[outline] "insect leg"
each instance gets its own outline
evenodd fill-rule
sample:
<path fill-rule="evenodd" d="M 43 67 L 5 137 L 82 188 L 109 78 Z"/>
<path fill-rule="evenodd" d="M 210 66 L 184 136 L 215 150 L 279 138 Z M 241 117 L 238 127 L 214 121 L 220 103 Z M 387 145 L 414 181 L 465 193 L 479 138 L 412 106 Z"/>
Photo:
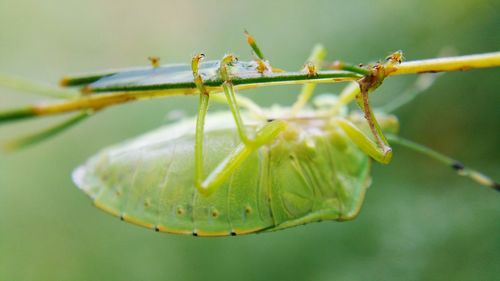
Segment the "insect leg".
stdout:
<path fill-rule="evenodd" d="M 259 144 L 256 143 L 256 139 L 250 139 L 245 131 L 246 130 L 241 117 L 238 104 L 232 83 L 229 76 L 228 64 L 236 60 L 235 55 L 225 55 L 221 62 L 219 70 L 221 77 L 224 81 L 222 85 L 223 90 L 235 121 L 240 138 L 245 145 L 250 146 L 254 146 Z"/>
<path fill-rule="evenodd" d="M 333 122 L 341 128 L 347 135 L 360 149 L 373 158 L 377 161 L 383 164 L 388 164 L 392 157 L 392 150 L 385 151 L 381 148 L 363 132 L 351 122 L 345 119 L 341 118 L 336 118 Z"/>
<path fill-rule="evenodd" d="M 332 210 L 322 210 L 314 212 L 315 213 L 308 214 L 300 218 L 288 221 L 286 221 L 274 227 L 264 230 L 267 231 L 274 231 L 288 228 L 296 226 L 303 225 L 308 223 L 315 222 L 322 220 L 340 220 L 341 214 L 337 212 L 332 212 Z"/>
<path fill-rule="evenodd" d="M 362 110 L 364 112 L 364 116 L 368 123 L 370 129 L 377 145 L 383 154 L 386 155 L 391 153 L 391 149 L 383 133 L 373 112 L 369 103 L 369 97 L 368 99 L 369 92 L 378 87 L 381 83 L 385 76 L 384 66 L 380 65 L 373 66 L 372 74 L 366 76 L 359 81 L 360 94 L 357 95 L 356 98 L 358 105 Z"/>
<path fill-rule="evenodd" d="M 443 154 L 433 150 L 425 146 L 400 137 L 392 134 L 388 134 L 387 136 L 389 140 L 393 143 L 400 145 L 413 150 L 436 160 L 450 167 L 458 173 L 458 175 L 469 177 L 471 179 L 480 184 L 494 189 L 500 192 L 500 183 L 496 182 L 487 176 L 475 170 L 466 167 L 460 162 Z"/>
<path fill-rule="evenodd" d="M 195 140 L 195 185 L 198 186 L 200 185 L 204 176 L 203 171 L 203 147 L 204 129 L 205 119 L 208 109 L 209 94 L 204 85 L 201 77 L 198 71 L 199 62 L 204 58 L 204 54 L 198 54 L 193 57 L 191 65 L 193 74 L 193 78 L 197 88 L 200 92 L 200 96 L 197 117 L 196 123 Z"/>
<path fill-rule="evenodd" d="M 255 118 L 265 120 L 266 118 L 263 111 L 261 107 L 250 99 L 246 97 L 239 95 L 235 93 L 235 95 L 236 101 L 239 107 L 244 108 L 250 112 Z M 215 102 L 227 104 L 230 104 L 225 96 L 221 95 L 219 95 L 223 93 L 213 93 L 215 94 L 211 94 L 211 100 Z"/>
<path fill-rule="evenodd" d="M 301 91 L 296 102 L 292 105 L 291 115 L 294 116 L 302 109 L 309 100 L 312 95 L 314 90 L 316 86 L 316 83 L 307 83 L 302 86 Z M 316 67 L 320 66 L 326 55 L 326 49 L 321 45 L 316 45 L 307 61 Z"/>
<path fill-rule="evenodd" d="M 198 191 L 203 194 L 208 195 L 215 191 L 235 171 L 247 157 L 261 146 L 271 142 L 276 139 L 281 132 L 287 127 L 286 121 L 280 120 L 276 120 L 267 124 L 256 133 L 255 141 L 255 145 L 249 146 L 243 143 L 240 143 L 209 175 L 201 184 L 197 185 Z"/>
<path fill-rule="evenodd" d="M 386 63 L 382 64 L 377 64 L 372 67 L 369 74 L 364 76 L 362 79 L 358 80 L 360 93 L 355 97 L 358 105 L 364 113 L 364 116 L 368 123 L 370 129 L 378 147 L 378 151 L 383 153 L 382 159 L 390 161 L 392 154 L 392 150 L 389 145 L 371 108 L 368 97 L 369 93 L 379 87 L 387 75 L 397 70 L 396 65 L 401 63 L 402 57 L 402 51 L 397 51 L 388 57 Z M 389 162 L 381 162 L 385 164 Z"/>

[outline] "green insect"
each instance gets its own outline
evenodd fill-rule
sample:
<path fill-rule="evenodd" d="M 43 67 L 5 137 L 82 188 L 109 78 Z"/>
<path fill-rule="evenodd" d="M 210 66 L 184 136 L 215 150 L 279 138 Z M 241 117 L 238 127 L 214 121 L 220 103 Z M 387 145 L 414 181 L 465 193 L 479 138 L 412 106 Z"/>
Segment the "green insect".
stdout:
<path fill-rule="evenodd" d="M 379 86 L 385 78 L 398 72 L 446 71 L 469 67 L 496 66 L 500 64 L 500 53 L 461 57 L 462 64 L 456 65 L 453 59 L 431 62 L 432 66 L 425 66 L 426 62 L 401 64 L 402 52 L 393 53 L 384 63 L 361 67 L 338 63 L 325 66 L 331 69 L 322 70 L 325 51 L 320 45 L 314 49 L 303 70 L 298 72 L 287 72 L 274 67 L 267 61 L 251 36 L 247 34 L 247 39 L 257 58 L 249 62 L 239 61 L 232 55 L 226 55 L 222 60 L 201 62 L 205 55 L 195 55 L 190 65 L 184 64 L 160 66 L 157 58 L 150 58 L 152 67 L 64 78 L 62 85 L 83 87 L 82 97 L 69 101 L 0 113 L 0 121 L 83 109 L 79 115 L 43 133 L 30 136 L 14 143 L 18 145 L 31 144 L 57 132 L 110 105 L 133 100 L 175 94 L 200 94 L 197 118 L 182 120 L 120 144 L 104 149 L 73 172 L 73 179 L 77 186 L 90 196 L 96 206 L 126 221 L 158 231 L 199 236 L 225 236 L 272 231 L 324 220 L 344 221 L 353 219 L 359 214 L 370 180 L 370 170 L 372 159 L 384 164 L 389 163 L 393 154 L 390 144 L 399 144 L 429 156 L 453 168 L 461 175 L 467 176 L 481 184 L 500 190 L 499 184 L 478 172 L 465 167 L 459 162 L 423 146 L 396 136 L 399 126 L 397 118 L 391 114 L 372 111 L 368 101 L 368 94 Z M 302 91 L 292 107 L 262 108 L 235 92 L 263 85 L 303 83 Z M 321 95 L 308 105 L 317 82 L 353 81 L 338 95 Z M 207 114 L 210 100 L 226 103 L 231 111 Z M 346 106 L 356 101 L 362 112 L 351 110 Z M 430 76 L 425 76 L 426 82 L 419 82 L 429 85 Z M 393 108 L 405 102 L 395 101 Z M 415 96 L 414 91 L 402 99 Z"/>

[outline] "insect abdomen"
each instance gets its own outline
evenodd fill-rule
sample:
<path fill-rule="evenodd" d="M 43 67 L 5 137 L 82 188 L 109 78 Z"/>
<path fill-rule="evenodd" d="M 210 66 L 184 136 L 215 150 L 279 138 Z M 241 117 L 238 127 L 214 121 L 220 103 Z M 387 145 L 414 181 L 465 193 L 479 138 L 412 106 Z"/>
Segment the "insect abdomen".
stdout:
<path fill-rule="evenodd" d="M 193 136 L 189 134 L 180 134 L 174 141 L 171 137 L 175 126 L 170 126 L 163 129 L 167 137 L 162 140 L 159 134 L 154 134 L 154 142 L 151 134 L 139 138 L 130 142 L 104 150 L 75 171 L 74 178 L 78 186 L 90 196 L 98 207 L 135 224 L 160 231 L 183 234 L 192 234 L 202 236 L 222 236 L 255 232 L 273 226 L 269 203 L 269 188 L 262 179 L 263 175 L 262 165 L 265 158 L 258 152 L 251 155 L 236 171 L 227 182 L 213 194 L 207 197 L 199 194 L 193 185 L 194 162 L 193 155 Z M 210 171 L 236 146 L 238 139 L 233 130 L 207 131 L 206 138 L 206 169 Z"/>

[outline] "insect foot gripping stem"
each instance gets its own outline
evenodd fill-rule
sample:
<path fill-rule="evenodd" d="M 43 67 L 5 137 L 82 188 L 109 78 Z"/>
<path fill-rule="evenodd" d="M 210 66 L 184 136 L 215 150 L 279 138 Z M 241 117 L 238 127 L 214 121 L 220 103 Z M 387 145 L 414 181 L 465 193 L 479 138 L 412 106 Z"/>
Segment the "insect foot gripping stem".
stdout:
<path fill-rule="evenodd" d="M 229 54 L 224 56 L 220 63 L 219 73 L 223 81 L 222 87 L 228 104 L 231 110 L 240 138 L 244 144 L 251 147 L 255 147 L 259 146 L 256 139 L 250 139 L 245 131 L 245 126 L 242 120 L 232 82 L 231 81 L 228 65 L 237 60 L 237 59 L 233 54 Z"/>
<path fill-rule="evenodd" d="M 191 66 L 193 75 L 194 82 L 197 88 L 200 92 L 200 94 L 206 95 L 208 96 L 209 94 L 204 85 L 203 82 L 202 78 L 198 71 L 199 69 L 199 63 L 205 58 L 204 54 L 201 53 L 194 56 L 193 57 L 191 62 Z"/>
<path fill-rule="evenodd" d="M 392 150 L 377 121 L 369 103 L 368 94 L 380 86 L 387 75 L 396 70 L 396 65 L 401 63 L 403 56 L 401 51 L 397 51 L 389 56 L 385 64 L 376 64 L 371 68 L 370 73 L 359 80 L 358 82 L 360 90 L 360 94 L 356 98 L 358 104 L 364 113 L 364 116 L 374 137 L 378 147 L 377 151 L 378 157 L 374 158 L 381 163 L 385 164 L 389 163 L 392 157 Z"/>

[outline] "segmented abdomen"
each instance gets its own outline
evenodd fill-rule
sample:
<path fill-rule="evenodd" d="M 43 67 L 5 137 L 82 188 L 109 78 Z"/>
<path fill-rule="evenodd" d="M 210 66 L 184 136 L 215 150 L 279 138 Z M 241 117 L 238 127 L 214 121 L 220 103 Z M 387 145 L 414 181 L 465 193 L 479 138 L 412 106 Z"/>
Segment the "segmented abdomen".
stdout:
<path fill-rule="evenodd" d="M 173 126 L 169 126 L 126 143 L 103 150 L 74 172 L 74 182 L 94 200 L 96 206 L 129 222 L 159 231 L 204 236 L 222 236 L 255 232 L 274 226 L 269 204 L 269 188 L 265 174 L 262 170 L 267 164 L 262 150 L 253 154 L 246 160 L 223 186 L 209 196 L 204 196 L 198 193 L 193 184 L 194 166 L 194 131 L 183 123 Z M 234 129 L 208 130 L 205 135 L 205 171 L 210 171 L 240 142 Z"/>

